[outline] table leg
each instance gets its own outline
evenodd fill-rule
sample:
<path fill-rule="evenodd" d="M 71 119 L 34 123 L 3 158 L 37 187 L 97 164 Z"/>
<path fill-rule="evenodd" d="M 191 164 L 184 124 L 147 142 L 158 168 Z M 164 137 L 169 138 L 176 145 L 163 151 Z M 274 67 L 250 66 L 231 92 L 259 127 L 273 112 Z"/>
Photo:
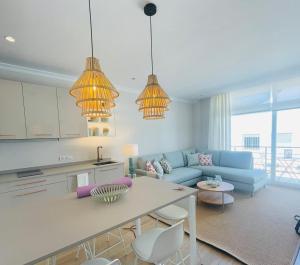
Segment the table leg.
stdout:
<path fill-rule="evenodd" d="M 224 211 L 225 206 L 224 203 L 224 192 L 222 192 L 222 210 Z"/>
<path fill-rule="evenodd" d="M 142 233 L 141 222 L 141 218 L 139 218 L 135 220 L 136 230 L 136 236 L 140 236 Z"/>
<path fill-rule="evenodd" d="M 48 259 L 48 265 L 56 265 L 56 256 L 52 256 L 52 257 Z"/>
<path fill-rule="evenodd" d="M 189 198 L 189 214 L 188 221 L 189 219 L 190 241 L 190 253 L 191 265 L 197 265 L 197 250 L 196 231 L 196 199 L 194 195 L 191 195 Z"/>

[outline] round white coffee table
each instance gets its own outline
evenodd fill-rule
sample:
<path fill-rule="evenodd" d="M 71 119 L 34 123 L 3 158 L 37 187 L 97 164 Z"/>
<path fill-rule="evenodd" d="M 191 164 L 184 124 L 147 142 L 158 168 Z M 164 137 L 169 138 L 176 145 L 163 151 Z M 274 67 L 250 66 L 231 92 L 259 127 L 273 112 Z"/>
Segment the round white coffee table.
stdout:
<path fill-rule="evenodd" d="M 206 181 L 202 181 L 197 183 L 197 186 L 201 192 L 200 192 L 198 197 L 200 201 L 204 202 L 208 204 L 218 205 L 222 205 L 223 211 L 226 204 L 232 204 L 234 201 L 234 197 L 227 193 L 225 192 L 229 192 L 234 190 L 234 186 L 232 184 L 225 182 L 221 182 L 220 186 L 214 188 L 206 184 Z"/>

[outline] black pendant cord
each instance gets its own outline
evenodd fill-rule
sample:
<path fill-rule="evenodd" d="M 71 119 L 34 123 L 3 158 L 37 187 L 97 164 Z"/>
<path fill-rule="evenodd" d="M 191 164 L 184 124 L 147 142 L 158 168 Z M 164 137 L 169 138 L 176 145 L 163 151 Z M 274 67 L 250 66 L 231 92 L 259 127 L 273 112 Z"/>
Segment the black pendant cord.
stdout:
<path fill-rule="evenodd" d="M 152 35 L 152 23 L 151 16 L 149 16 L 150 18 L 150 32 L 151 46 L 151 64 L 152 76 L 153 74 L 153 63 L 154 65 L 153 60 L 153 45 L 152 41 L 153 43 L 152 38 L 153 38 Z"/>
<path fill-rule="evenodd" d="M 92 21 L 91 6 L 90 0 L 88 0 L 89 4 L 89 14 L 90 30 L 90 35 L 91 47 L 92 61 L 93 61 L 94 55 L 93 40 L 93 36 Z M 92 69 L 93 67 L 93 62 L 92 63 Z"/>

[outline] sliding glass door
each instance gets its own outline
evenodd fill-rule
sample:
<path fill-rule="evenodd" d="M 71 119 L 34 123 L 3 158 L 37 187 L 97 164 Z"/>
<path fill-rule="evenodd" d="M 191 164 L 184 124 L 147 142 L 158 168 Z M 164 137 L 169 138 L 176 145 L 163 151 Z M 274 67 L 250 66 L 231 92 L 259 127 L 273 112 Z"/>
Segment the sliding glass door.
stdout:
<path fill-rule="evenodd" d="M 300 76 L 283 80 L 251 87 L 243 90 L 238 90 L 231 93 L 232 129 L 232 150 L 248 150 L 253 152 L 254 160 L 254 167 L 266 170 L 272 182 L 300 187 L 300 124 L 299 120 L 300 114 Z"/>
<path fill-rule="evenodd" d="M 276 111 L 258 112 L 248 114 L 232 115 L 231 136 L 232 150 L 241 151 L 252 151 L 254 159 L 254 167 L 258 169 L 262 169 L 266 171 L 271 181 L 278 183 L 291 185 L 300 187 L 300 125 L 299 121 L 300 113 L 300 108 L 295 109 L 283 110 Z"/>
<path fill-rule="evenodd" d="M 277 118 L 276 125 L 276 163 L 274 175 L 276 183 L 277 182 L 292 184 L 300 184 L 300 125 L 299 121 L 300 113 L 300 109 L 290 109 L 288 110 L 281 110 L 276 113 Z"/>
<path fill-rule="evenodd" d="M 248 114 L 236 115 L 232 116 L 231 123 L 231 138 L 232 150 L 239 151 L 250 151 L 253 153 L 254 163 L 254 167 L 258 169 L 262 169 L 267 172 L 269 177 L 271 176 L 271 152 L 272 120 L 272 112 L 259 112 L 257 113 L 252 113 Z"/>

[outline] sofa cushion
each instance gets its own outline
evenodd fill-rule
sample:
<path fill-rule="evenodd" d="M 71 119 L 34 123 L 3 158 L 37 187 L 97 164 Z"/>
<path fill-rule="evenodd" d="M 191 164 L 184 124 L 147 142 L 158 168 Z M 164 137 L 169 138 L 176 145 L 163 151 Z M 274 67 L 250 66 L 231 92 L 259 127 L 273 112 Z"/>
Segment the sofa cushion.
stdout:
<path fill-rule="evenodd" d="M 165 153 L 163 154 L 164 158 L 169 161 L 172 167 L 173 168 L 184 167 L 184 162 L 183 155 L 181 151 L 173 151 L 175 152 L 171 152 Z"/>
<path fill-rule="evenodd" d="M 252 153 L 251 152 L 241 151 L 221 151 L 220 154 L 220 166 L 223 167 L 227 167 L 243 169 L 252 169 L 253 163 Z"/>
<path fill-rule="evenodd" d="M 187 154 L 188 167 L 193 166 L 199 165 L 199 153 L 194 153 L 196 154 Z"/>
<path fill-rule="evenodd" d="M 191 179 L 196 178 L 201 176 L 201 170 L 199 169 L 183 167 L 179 167 L 181 168 L 176 168 L 172 170 L 171 174 L 164 174 L 162 178 L 164 180 L 171 182 L 180 183 L 191 180 Z"/>
<path fill-rule="evenodd" d="M 184 166 L 187 166 L 188 164 L 187 155 L 191 154 L 195 154 L 196 152 L 196 148 L 190 148 L 182 150 L 183 157 L 184 161 Z"/>
<path fill-rule="evenodd" d="M 170 164 L 168 160 L 164 159 L 161 159 L 159 162 L 161 165 L 163 169 L 164 173 L 169 174 L 171 173 L 173 169 L 171 164 Z"/>
<path fill-rule="evenodd" d="M 145 170 L 152 173 L 156 174 L 156 171 L 151 161 L 148 160 L 146 163 Z"/>
<path fill-rule="evenodd" d="M 199 164 L 202 166 L 211 166 L 213 165 L 212 158 L 212 154 L 201 154 L 200 152 L 198 159 L 199 157 Z"/>
<path fill-rule="evenodd" d="M 161 154 L 153 154 L 151 155 L 147 155 L 138 157 L 137 160 L 137 168 L 142 169 L 144 170 L 146 165 L 146 162 L 149 161 L 153 162 L 155 160 L 160 161 L 163 157 L 163 155 Z"/>
<path fill-rule="evenodd" d="M 205 176 L 213 177 L 216 175 L 221 175 L 221 176 L 224 181 L 228 180 L 229 181 L 233 181 L 250 184 L 254 184 L 254 183 L 258 182 L 267 177 L 266 173 L 262 170 L 256 170 L 242 169 L 225 167 L 211 166 L 195 166 L 191 168 L 193 168 L 202 170 L 202 175 Z"/>
<path fill-rule="evenodd" d="M 153 163 L 152 163 L 158 177 L 159 178 L 161 179 L 164 174 L 164 171 L 160 163 L 158 162 L 160 161 L 154 160 Z"/>
<path fill-rule="evenodd" d="M 197 152 L 205 154 L 211 154 L 212 156 L 212 161 L 213 165 L 218 166 L 220 165 L 220 151 L 214 150 L 201 149 L 197 149 Z"/>

